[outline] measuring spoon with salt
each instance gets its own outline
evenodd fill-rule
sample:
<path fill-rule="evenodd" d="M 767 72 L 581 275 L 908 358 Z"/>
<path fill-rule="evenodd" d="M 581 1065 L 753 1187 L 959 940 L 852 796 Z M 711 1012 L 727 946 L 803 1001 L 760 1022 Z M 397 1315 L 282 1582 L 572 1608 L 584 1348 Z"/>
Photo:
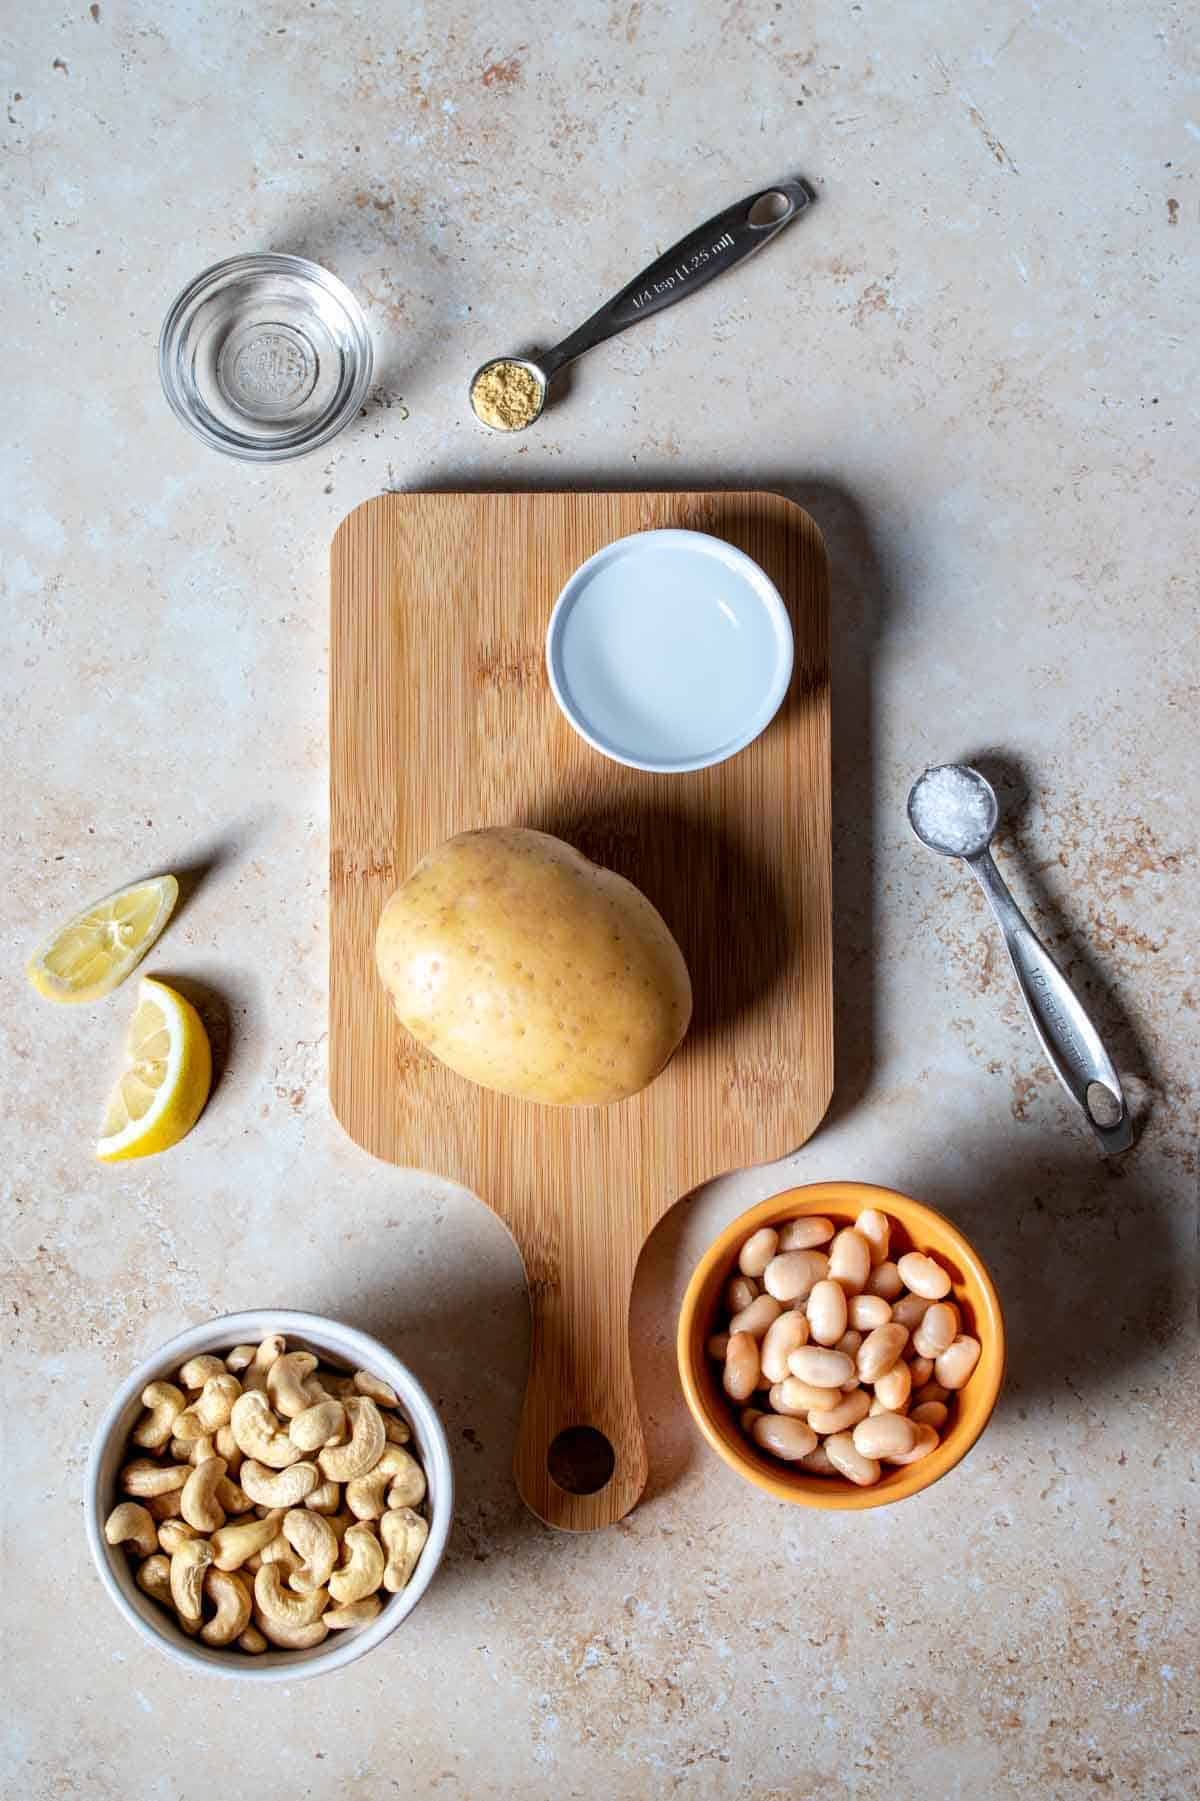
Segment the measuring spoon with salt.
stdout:
<path fill-rule="evenodd" d="M 813 191 L 802 181 L 780 183 L 752 194 L 705 222 L 671 247 L 563 341 L 538 357 L 506 356 L 489 359 L 475 372 L 469 389 L 470 403 L 481 423 L 496 431 L 518 431 L 532 425 L 544 410 L 549 384 L 561 370 L 598 344 L 687 297 L 764 246 L 813 203 Z"/>
<path fill-rule="evenodd" d="M 1036 1034 L 1060 1082 L 1081 1109 L 1106 1154 L 1124 1152 L 1133 1142 L 1132 1122 L 1117 1073 L 1086 1010 L 1015 903 L 989 852 L 1000 814 L 996 794 L 987 779 L 970 766 L 949 764 L 929 769 L 912 785 L 906 809 L 913 831 L 926 846 L 941 855 L 961 857 L 977 879 L 999 925 Z"/>

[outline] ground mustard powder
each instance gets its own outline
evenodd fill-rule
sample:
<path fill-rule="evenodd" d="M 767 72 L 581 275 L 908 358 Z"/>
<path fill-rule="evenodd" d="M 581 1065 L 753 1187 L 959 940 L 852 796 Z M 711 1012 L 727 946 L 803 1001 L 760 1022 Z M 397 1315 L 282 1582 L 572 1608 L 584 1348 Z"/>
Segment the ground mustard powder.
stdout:
<path fill-rule="evenodd" d="M 480 420 L 495 430 L 516 431 L 528 426 L 538 415 L 542 399 L 541 385 L 529 369 L 516 361 L 500 360 L 485 367 L 473 381 L 470 396 L 473 409 Z"/>

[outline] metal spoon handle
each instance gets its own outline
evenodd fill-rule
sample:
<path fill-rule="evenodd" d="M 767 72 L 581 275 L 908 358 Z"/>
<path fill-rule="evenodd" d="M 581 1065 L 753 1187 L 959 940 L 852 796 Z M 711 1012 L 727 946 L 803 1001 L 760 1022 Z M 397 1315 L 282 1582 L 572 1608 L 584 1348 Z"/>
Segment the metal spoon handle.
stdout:
<path fill-rule="evenodd" d="M 1132 1123 L 1117 1073 L 1084 1007 L 1021 912 L 986 849 L 968 860 L 1000 927 L 1036 1034 L 1060 1081 L 1084 1113 L 1104 1152 L 1114 1155 L 1130 1147 L 1133 1139 Z M 1091 1089 L 1098 1083 L 1121 1108 L 1114 1123 L 1101 1124 L 1093 1110 Z"/>
<path fill-rule="evenodd" d="M 670 248 L 557 346 L 539 359 L 548 379 L 586 351 L 640 321 L 673 305 L 762 248 L 812 203 L 813 195 L 804 182 L 779 183 L 765 190 L 756 191 L 698 227 Z"/>

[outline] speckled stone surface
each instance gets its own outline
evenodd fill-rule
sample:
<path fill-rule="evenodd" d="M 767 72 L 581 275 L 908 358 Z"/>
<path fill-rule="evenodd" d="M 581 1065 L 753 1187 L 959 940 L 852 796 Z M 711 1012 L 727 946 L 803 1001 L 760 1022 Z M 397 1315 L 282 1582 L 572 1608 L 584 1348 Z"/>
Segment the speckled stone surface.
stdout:
<path fill-rule="evenodd" d="M 1196 810 L 1200 68 L 1187 7 L 1158 0 L 920 5 L 429 4 L 76 0 L 6 10 L 2 163 L 5 299 L 2 991 L 6 1621 L 3 1793 L 33 1798 L 384 1797 L 1007 1797 L 1181 1801 L 1199 1787 L 1196 1286 Z M 809 505 L 829 539 L 835 587 L 838 1090 L 825 1128 L 787 1165 L 728 1177 L 668 1216 L 641 1262 L 633 1321 L 653 1470 L 644 1504 L 616 1530 L 580 1540 L 550 1534 L 520 1507 L 508 1471 L 528 1338 L 521 1268 L 502 1229 L 472 1196 L 362 1156 L 331 1121 L 325 1090 L 327 541 L 344 512 L 385 486 L 665 484 L 774 486 Z M 256 1694 L 188 1677 L 139 1644 L 111 1607 L 87 1561 L 79 1495 L 91 1427 L 130 1362 L 209 1314 L 271 1302 L 339 1314 L 385 1336 L 429 1384 L 455 1445 L 462 1503 L 446 1567 L 410 1623 L 365 1661 L 328 1680 Z M 793 1182 L 840 1175 L 892 1183 L 949 1211 L 991 1260 L 1013 1331 L 1010 1382 L 984 1442 L 933 1492 L 869 1516 L 820 1519 L 751 1495 L 693 1436 L 673 1378 L 672 1320 L 691 1260 L 741 1206 Z M 170 417 L 157 388 L 155 337 L 169 299 L 205 263 L 259 247 L 308 252 L 337 270 L 368 307 L 379 369 L 367 415 L 327 452 L 281 468 L 251 469 L 208 452 Z M 167 866 L 198 878 L 151 964 L 200 997 L 222 1068 L 209 1110 L 185 1146 L 144 1167 L 97 1168 L 90 1150 L 130 1003 L 56 1011 L 24 988 L 20 964 L 48 922 L 135 875 Z M 907 837 L 902 802 L 915 771 L 973 755 L 995 774 L 1007 812 L 1002 867 L 1102 1021 L 1146 1123 L 1136 1151 L 1107 1167 L 1080 1130 L 1032 1042 L 977 892 Z M 821 204 L 761 259 L 581 364 L 561 405 L 520 441 L 486 436 L 465 409 L 465 381 L 485 355 L 554 339 L 690 225 L 754 186 L 799 169 Z"/>

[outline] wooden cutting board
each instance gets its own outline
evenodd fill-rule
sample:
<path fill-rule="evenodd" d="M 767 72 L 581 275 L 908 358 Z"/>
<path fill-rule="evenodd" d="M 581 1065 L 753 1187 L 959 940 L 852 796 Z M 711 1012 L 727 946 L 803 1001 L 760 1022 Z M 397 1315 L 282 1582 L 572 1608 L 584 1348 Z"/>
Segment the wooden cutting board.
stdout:
<path fill-rule="evenodd" d="M 359 506 L 340 526 L 332 546 L 330 1083 L 333 1109 L 350 1136 L 380 1159 L 439 1172 L 473 1189 L 508 1224 L 525 1261 L 532 1313 L 531 1367 L 513 1467 L 521 1495 L 538 1516 L 554 1525 L 583 1531 L 614 1522 L 636 1504 L 648 1474 L 628 1349 L 628 1309 L 634 1271 L 647 1234 L 675 1201 L 715 1174 L 791 1152 L 814 1132 L 832 1095 L 829 633 L 827 564 L 818 527 L 798 506 L 769 493 L 385 495 Z M 374 970 L 373 939 L 384 901 L 428 850 L 462 829 L 510 823 L 550 831 L 635 882 L 660 910 L 684 950 L 696 990 L 693 1024 L 680 1052 L 645 1093 L 606 1109 L 559 1109 L 514 1101 L 474 1086 L 437 1063 L 397 1022 Z M 792 613 L 796 654 L 792 689 L 774 723 L 754 745 L 715 770 L 661 777 L 627 769 L 590 750 L 561 719 L 545 677 L 543 637 L 556 595 L 576 566 L 611 539 L 664 525 L 709 531 L 743 549 L 772 576 Z"/>

